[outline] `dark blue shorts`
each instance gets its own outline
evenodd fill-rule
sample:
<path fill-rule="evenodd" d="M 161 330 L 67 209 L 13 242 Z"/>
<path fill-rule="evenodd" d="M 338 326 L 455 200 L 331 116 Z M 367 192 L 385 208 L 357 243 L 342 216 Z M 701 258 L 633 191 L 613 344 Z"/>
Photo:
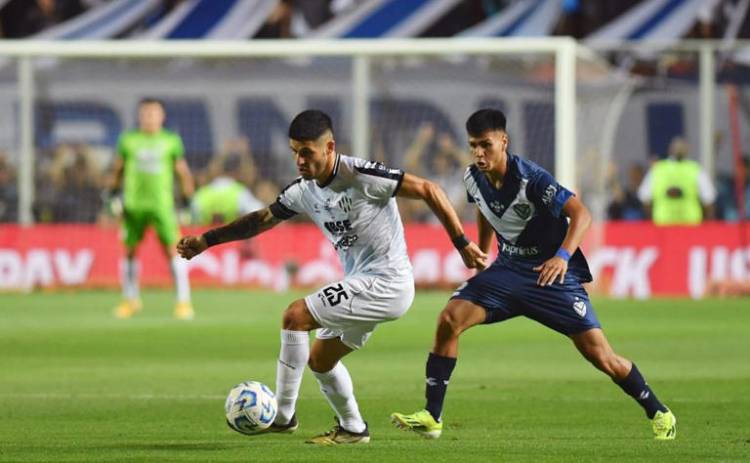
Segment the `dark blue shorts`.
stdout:
<path fill-rule="evenodd" d="M 488 314 L 484 323 L 495 323 L 519 316 L 525 316 L 565 335 L 570 335 L 601 327 L 587 293 L 577 278 L 568 271 L 563 284 L 556 282 L 549 286 L 542 287 L 537 284 L 538 273 L 529 268 L 511 267 L 495 261 L 491 266 L 468 280 L 457 289 L 451 299 L 463 299 L 483 307 Z"/>

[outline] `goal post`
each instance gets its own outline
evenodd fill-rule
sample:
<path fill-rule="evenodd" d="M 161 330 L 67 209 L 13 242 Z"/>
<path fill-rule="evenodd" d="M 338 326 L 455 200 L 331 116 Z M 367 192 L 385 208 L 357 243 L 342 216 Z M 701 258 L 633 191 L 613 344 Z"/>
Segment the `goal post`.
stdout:
<path fill-rule="evenodd" d="M 504 87 L 501 73 L 509 71 L 518 86 L 525 77 L 512 70 L 514 63 L 543 58 L 555 63 L 549 103 L 554 107 L 553 119 L 545 118 L 543 124 L 554 124 L 554 128 L 545 126 L 543 130 L 554 133 L 554 153 L 548 153 L 553 158 L 554 172 L 560 182 L 572 188 L 576 186 L 575 169 L 576 131 L 576 42 L 567 38 L 494 39 L 466 39 L 313 40 L 258 40 L 246 42 L 204 41 L 78 41 L 62 42 L 27 41 L 0 44 L 0 56 L 5 62 L 4 66 L 14 63 L 18 70 L 18 108 L 16 127 L 20 140 L 11 157 L 15 158 L 18 166 L 19 220 L 25 224 L 32 224 L 34 167 L 39 134 L 35 134 L 34 109 L 42 95 L 37 89 L 41 81 L 55 88 L 55 67 L 65 63 L 82 62 L 109 62 L 126 69 L 130 60 L 136 65 L 152 60 L 157 62 L 194 61 L 198 67 L 211 68 L 210 60 L 225 62 L 271 61 L 303 62 L 307 60 L 334 58 L 349 60 L 350 72 L 348 90 L 340 93 L 345 97 L 348 117 L 345 126 L 349 128 L 353 154 L 364 157 L 372 157 L 372 111 L 373 97 L 379 83 L 373 75 L 389 60 L 400 60 L 407 68 L 409 60 L 440 60 L 454 63 L 463 59 L 476 60 L 467 64 L 467 68 L 479 64 L 471 73 L 478 77 L 482 72 L 480 59 L 513 60 L 489 66 L 490 72 L 500 71 L 494 87 L 497 95 L 501 95 L 514 86 Z M 448 93 L 455 95 L 471 94 L 472 79 L 463 82 L 459 79 L 454 82 L 453 88 L 443 85 L 432 98 L 438 101 Z M 460 117 L 466 118 L 469 113 L 450 115 L 455 125 L 460 128 Z M 91 85 L 95 86 L 105 78 L 91 73 Z M 209 95 L 213 90 L 211 81 L 207 79 L 205 91 Z M 128 75 L 123 75 L 120 85 L 128 86 Z M 429 65 L 420 70 L 429 76 Z M 188 75 L 192 67 L 189 62 L 185 65 Z M 269 94 L 277 90 L 269 87 Z M 510 119 L 522 120 L 511 115 Z"/>

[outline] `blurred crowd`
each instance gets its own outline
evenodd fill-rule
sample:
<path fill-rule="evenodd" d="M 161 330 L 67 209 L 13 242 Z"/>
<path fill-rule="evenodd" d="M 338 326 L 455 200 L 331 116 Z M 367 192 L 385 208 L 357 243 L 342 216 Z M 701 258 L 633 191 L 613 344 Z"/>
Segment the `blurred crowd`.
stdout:
<path fill-rule="evenodd" d="M 103 198 L 112 158 L 100 150 L 83 144 L 60 144 L 51 149 L 39 152 L 35 168 L 33 215 L 36 223 L 99 223 L 106 224 L 116 222 L 117 218 Z M 247 138 L 228 139 L 221 151 L 213 156 L 205 169 L 194 170 L 197 190 L 190 204 L 180 197 L 177 203 L 180 208 L 180 219 L 183 224 L 194 224 L 207 225 L 225 221 L 235 217 L 226 217 L 226 206 L 221 214 L 214 214 L 212 208 L 220 209 L 225 205 L 211 201 L 210 191 L 230 186 L 238 188 L 240 208 L 232 212 L 234 216 L 255 210 L 274 201 L 279 191 L 279 186 L 274 180 L 261 178 Z M 18 196 L 16 170 L 4 153 L 0 152 L 0 222 L 14 222 L 18 220 Z"/>
<path fill-rule="evenodd" d="M 6 154 L 0 151 L 0 222 L 14 222 L 18 220 L 18 199 L 16 175 L 14 166 L 10 163 Z"/>
<path fill-rule="evenodd" d="M 0 0 L 0 37 L 9 38 L 22 38 L 31 36 L 48 28 L 75 17 L 90 8 L 106 2 L 108 0 L 12 0 L 4 1 Z M 254 38 L 293 38 L 303 36 L 327 22 L 336 16 L 348 13 L 367 0 L 280 0 Z M 451 12 L 450 17 L 438 22 L 424 33 L 425 36 L 446 37 L 451 36 L 477 23 L 508 5 L 511 0 L 464 0 Z M 141 27 L 148 26 L 155 23 L 185 0 L 162 0 L 160 5 Z"/>
<path fill-rule="evenodd" d="M 212 156 L 204 169 L 191 166 L 196 184 L 196 191 L 189 204 L 175 192 L 180 210 L 180 219 L 183 224 L 208 225 L 225 222 L 274 202 L 280 191 L 292 177 L 280 172 L 262 173 L 269 166 L 280 165 L 282 158 L 293 172 L 291 157 L 286 153 L 279 153 L 273 160 L 257 159 L 251 148 L 251 141 L 243 137 L 226 140 L 220 151 Z M 33 215 L 36 223 L 92 223 L 111 224 L 117 221 L 117 214 L 103 198 L 113 154 L 84 144 L 67 143 L 58 145 L 51 149 L 38 151 L 35 169 Z M 390 162 L 382 152 L 375 155 L 378 160 L 387 162 L 420 176 L 432 179 L 441 185 L 465 219 L 473 221 L 475 217 L 467 207 L 462 178 L 464 168 L 470 161 L 468 153 L 457 146 L 455 139 L 447 133 L 437 132 L 431 124 L 423 124 L 403 156 L 391 156 Z M 0 222 L 14 222 L 18 220 L 18 197 L 16 169 L 5 154 L 0 151 Z M 427 221 L 436 220 L 431 212 L 418 202 L 399 200 L 404 221 Z M 303 216 L 294 220 L 305 220 Z"/>
<path fill-rule="evenodd" d="M 10 0 L 0 3 L 0 38 L 22 38 L 30 36 L 77 16 L 93 5 L 102 2 L 95 0 Z"/>
<path fill-rule="evenodd" d="M 690 163 L 700 170 L 698 163 L 690 159 L 690 148 L 683 138 L 674 138 L 664 159 L 653 158 L 650 162 L 608 166 L 605 189 L 608 199 L 604 219 L 622 221 L 658 220 L 654 212 L 662 196 L 665 201 L 694 201 L 694 209 L 702 211 L 698 222 L 705 220 L 737 221 L 741 218 L 750 218 L 750 157 L 744 157 L 741 168 L 735 168 L 730 172 L 720 172 L 710 180 L 705 172 L 697 172 L 694 189 L 690 184 L 680 186 L 684 191 L 666 190 L 663 195 L 657 192 L 660 175 L 686 177 L 685 171 L 671 171 L 670 163 L 680 166 Z M 84 144 L 61 144 L 50 150 L 39 152 L 35 170 L 34 220 L 38 223 L 116 223 L 117 217 L 102 198 L 110 168 L 111 154 Z M 252 142 L 245 138 L 235 138 L 226 141 L 221 149 L 203 169 L 193 168 L 197 190 L 191 202 L 178 201 L 182 224 L 209 225 L 224 222 L 272 203 L 287 180 L 283 174 L 274 175 L 262 174 L 258 166 L 268 165 L 267 160 L 256 158 L 251 148 Z M 386 160 L 383 154 L 376 152 L 373 157 L 414 174 L 433 180 L 442 187 L 463 220 L 471 222 L 476 219 L 475 211 L 467 202 L 462 179 L 465 166 L 471 163 L 471 156 L 450 134 L 438 131 L 432 124 L 422 124 L 404 154 Z M 18 218 L 17 171 L 5 153 L 0 152 L 0 222 L 16 222 Z M 434 222 L 434 216 L 421 202 L 398 199 L 404 222 Z M 655 166 L 667 167 L 666 174 L 655 172 Z M 284 152 L 282 159 L 290 159 Z"/>
<path fill-rule="evenodd" d="M 612 1 L 590 0 L 561 0 L 562 6 L 562 13 L 554 31 L 554 35 L 570 36 L 579 39 L 587 36 L 615 18 L 639 4 L 645 0 L 624 0 Z M 697 15 L 697 20 L 691 30 L 687 32 L 685 38 L 691 38 L 716 39 L 721 38 L 728 24 L 735 5 L 740 2 L 736 0 L 704 0 L 698 8 Z M 747 24 L 743 24 L 743 29 L 738 31 L 739 37 L 748 37 Z"/>
<path fill-rule="evenodd" d="M 70 19 L 108 0 L 0 0 L 0 37 L 11 38 L 27 37 Z M 339 15 L 348 13 L 367 0 L 280 0 L 255 38 L 288 38 L 301 37 Z M 645 0 L 632 0 L 603 1 L 599 0 L 549 0 L 560 2 L 561 14 L 552 34 L 582 38 Z M 442 20 L 438 21 L 422 33 L 423 37 L 450 37 L 478 23 L 511 5 L 514 0 L 463 0 Z M 735 6 L 739 0 L 705 0 L 698 11 L 698 20 L 692 30 L 687 34 L 687 38 L 721 38 Z M 162 0 L 151 16 L 144 19 L 143 27 L 154 24 L 185 0 Z M 748 24 L 743 24 L 743 29 L 738 32 L 738 37 L 749 37 Z"/>

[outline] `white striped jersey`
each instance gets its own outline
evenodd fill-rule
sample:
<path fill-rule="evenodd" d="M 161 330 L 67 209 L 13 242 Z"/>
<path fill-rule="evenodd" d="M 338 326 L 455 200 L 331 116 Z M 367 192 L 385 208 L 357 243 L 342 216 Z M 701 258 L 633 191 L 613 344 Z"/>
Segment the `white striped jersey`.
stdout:
<path fill-rule="evenodd" d="M 271 207 L 272 213 L 278 218 L 287 219 L 299 213 L 307 214 L 320 229 L 335 248 L 343 266 L 345 274 L 363 273 L 387 276 L 412 272 L 408 257 L 403 227 L 396 203 L 395 196 L 403 180 L 404 172 L 397 169 L 390 169 L 380 163 L 337 154 L 334 170 L 326 184 L 320 186 L 316 181 L 298 178 L 284 189 Z"/>

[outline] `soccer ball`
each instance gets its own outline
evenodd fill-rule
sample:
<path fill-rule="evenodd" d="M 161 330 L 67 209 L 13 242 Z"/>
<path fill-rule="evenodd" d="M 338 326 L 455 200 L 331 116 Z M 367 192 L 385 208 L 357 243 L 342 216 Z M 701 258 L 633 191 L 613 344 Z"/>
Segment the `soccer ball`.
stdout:
<path fill-rule="evenodd" d="M 269 427 L 273 422 L 277 413 L 277 403 L 274 393 L 264 384 L 254 381 L 246 381 L 233 387 L 229 393 L 225 403 L 225 414 L 228 425 L 234 430 L 241 433 L 250 435 L 258 433 Z"/>

